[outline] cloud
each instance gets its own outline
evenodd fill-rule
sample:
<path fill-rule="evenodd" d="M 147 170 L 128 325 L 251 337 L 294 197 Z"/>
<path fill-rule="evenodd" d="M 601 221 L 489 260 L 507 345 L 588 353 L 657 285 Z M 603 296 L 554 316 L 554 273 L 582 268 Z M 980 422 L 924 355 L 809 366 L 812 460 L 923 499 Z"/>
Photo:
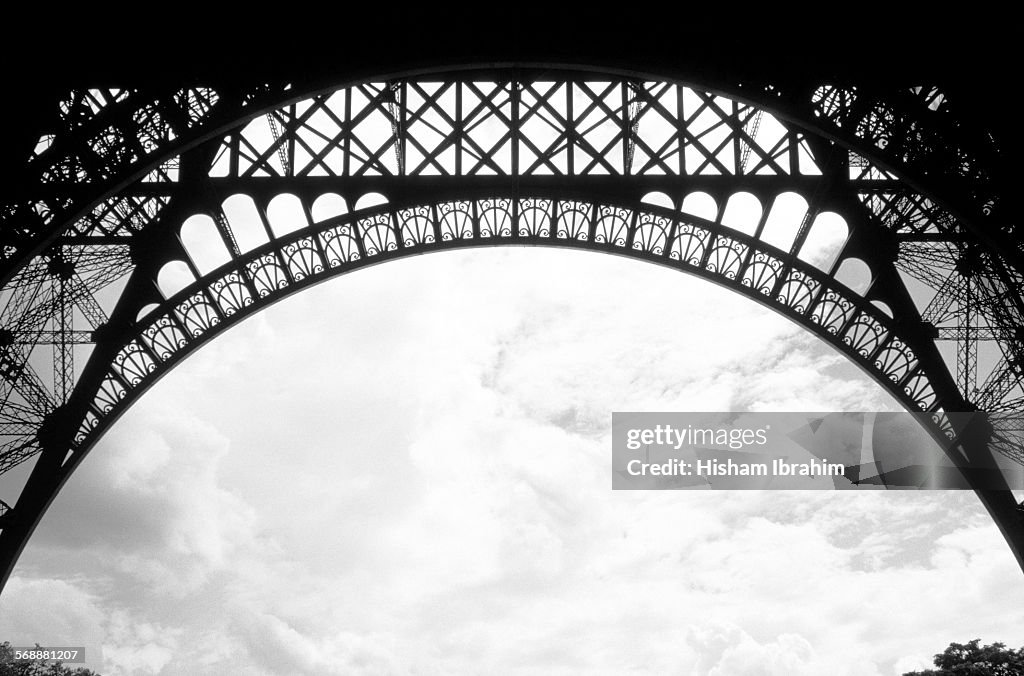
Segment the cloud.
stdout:
<path fill-rule="evenodd" d="M 703 676 L 817 676 L 824 673 L 869 676 L 880 673 L 872 662 L 856 651 L 849 652 L 840 657 L 819 655 L 808 641 L 798 634 L 784 633 L 772 639 L 757 641 L 739 627 L 727 624 L 716 624 L 708 627 L 692 628 L 687 636 L 687 642 L 698 654 L 694 673 Z"/>
<path fill-rule="evenodd" d="M 180 648 L 179 638 L 184 630 L 148 622 L 121 609 L 112 613 L 106 624 L 103 673 L 110 676 L 158 674 L 170 663 Z"/>
<path fill-rule="evenodd" d="M 112 567 L 146 588 L 161 594 L 179 595 L 197 587 L 211 571 L 226 568 L 237 549 L 251 544 L 255 537 L 255 512 L 250 505 L 219 485 L 218 471 L 230 444 L 214 428 L 193 417 L 171 408 L 126 418 L 85 460 L 73 479 L 58 497 L 54 509 L 62 511 L 63 519 L 45 519 L 32 543 L 33 551 L 27 553 L 26 560 L 45 569 L 62 569 L 48 562 L 48 556 L 75 551 L 87 566 Z"/>
<path fill-rule="evenodd" d="M 818 409 L 883 410 L 894 402 L 835 353 L 774 313 L 669 270 L 572 252 L 479 251 L 471 255 L 439 254 L 363 270 L 281 302 L 214 341 L 165 378 L 123 418 L 68 484 L 24 556 L 17 583 L 0 601 L 11 631 L 30 633 L 59 608 L 44 604 L 23 619 L 7 610 L 30 607 L 26 584 L 59 584 L 71 604 L 72 629 L 103 646 L 110 671 L 172 674 L 411 673 L 601 674 L 687 672 L 698 664 L 703 673 L 891 673 L 893 663 L 942 650 L 942 642 L 980 634 L 1001 641 L 1000 627 L 1020 624 L 1019 571 L 973 495 L 945 493 L 612 492 L 608 472 L 608 432 L 612 410 Z M 851 652 L 863 656 L 853 667 L 844 661 Z"/>
<path fill-rule="evenodd" d="M 14 646 L 29 647 L 38 643 L 46 647 L 84 647 L 88 664 L 96 668 L 100 663 L 105 635 L 102 627 L 106 610 L 105 598 L 83 590 L 81 580 L 76 579 L 66 580 L 38 577 L 28 578 L 12 575 L 5 588 L 0 609 L 0 636 Z"/>

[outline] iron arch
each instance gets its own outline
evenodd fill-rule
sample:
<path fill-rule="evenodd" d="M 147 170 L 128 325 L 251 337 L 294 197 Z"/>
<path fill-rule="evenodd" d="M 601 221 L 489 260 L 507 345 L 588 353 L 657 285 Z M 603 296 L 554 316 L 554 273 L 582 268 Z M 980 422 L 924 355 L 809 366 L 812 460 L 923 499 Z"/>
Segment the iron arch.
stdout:
<path fill-rule="evenodd" d="M 8 218 L 34 214 L 7 247 L 2 327 L 4 416 L 0 472 L 35 459 L 30 477 L 14 505 L 0 504 L 0 544 L 5 580 L 44 510 L 100 435 L 151 383 L 212 337 L 265 305 L 332 276 L 401 257 L 445 249 L 501 245 L 559 246 L 627 256 L 689 272 L 728 287 L 791 318 L 848 356 L 911 410 L 936 413 L 970 410 L 1015 410 L 1020 406 L 1021 300 L 1017 249 L 1008 229 L 981 228 L 967 216 L 969 198 L 952 188 L 942 199 L 921 193 L 927 174 L 983 176 L 984 153 L 954 153 L 933 143 L 944 120 L 921 113 L 943 108 L 934 91 L 915 87 L 883 101 L 827 84 L 811 89 L 799 104 L 768 86 L 733 98 L 668 79 L 645 79 L 618 71 L 493 67 L 357 81 L 311 92 L 272 87 L 254 90 L 219 109 L 219 94 L 199 87 L 152 98 L 110 89 L 73 92 L 61 109 L 71 129 L 42 141 L 30 164 L 47 196 L 7 210 Z M 1009 488 L 977 491 L 1024 566 L 1024 520 Z M 817 267 L 804 248 L 822 213 L 839 213 L 849 228 L 833 259 Z M 201 214 L 227 253 L 227 261 L 201 270 L 181 226 Z M 1022 457 L 1015 437 L 964 437 L 958 446 L 976 463 L 997 452 Z M 766 237 L 779 195 L 800 194 L 806 205 L 783 240 Z M 269 206 L 282 193 L 294 196 L 303 219 L 297 228 L 276 231 Z M 728 222 L 728 204 L 742 192 L 763 207 L 742 229 Z M 1000 359 L 979 382 L 977 341 L 990 340 Z M 717 205 L 712 215 L 686 213 L 684 195 L 703 192 Z M 345 213 L 315 216 L 317 197 L 334 193 L 346 206 Z M 251 196 L 249 220 L 232 217 L 226 201 L 238 194 Z M 860 265 L 869 270 L 863 288 L 851 288 L 844 270 Z M 957 343 L 958 363 L 948 363 L 936 345 L 940 339 Z M 160 275 L 174 265 L 183 283 L 169 292 Z M 53 379 L 36 373 L 39 354 L 52 361 Z M 908 276 L 933 290 L 923 298 L 908 287 Z M 91 350 L 84 366 L 75 364 L 75 345 Z M 907 126 L 931 131 L 903 140 Z M 991 199 L 975 188 L 970 199 Z"/>

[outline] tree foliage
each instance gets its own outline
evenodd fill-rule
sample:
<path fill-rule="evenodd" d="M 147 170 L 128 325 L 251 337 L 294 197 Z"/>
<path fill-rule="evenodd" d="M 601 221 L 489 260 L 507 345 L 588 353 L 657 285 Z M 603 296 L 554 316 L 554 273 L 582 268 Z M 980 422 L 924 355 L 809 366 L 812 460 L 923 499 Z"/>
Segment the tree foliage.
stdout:
<path fill-rule="evenodd" d="M 14 650 L 10 643 L 6 641 L 0 644 L 0 676 L 101 676 L 99 674 L 83 667 L 73 668 L 67 667 L 59 662 L 45 662 L 38 660 L 27 662 L 14 662 Z"/>
<path fill-rule="evenodd" d="M 996 642 L 990 645 L 980 646 L 980 639 L 975 639 L 965 644 L 951 643 L 942 653 L 935 655 L 933 662 L 937 669 L 907 672 L 902 676 L 1024 676 L 1024 647 L 1016 650 L 1007 647 L 1002 642 Z"/>

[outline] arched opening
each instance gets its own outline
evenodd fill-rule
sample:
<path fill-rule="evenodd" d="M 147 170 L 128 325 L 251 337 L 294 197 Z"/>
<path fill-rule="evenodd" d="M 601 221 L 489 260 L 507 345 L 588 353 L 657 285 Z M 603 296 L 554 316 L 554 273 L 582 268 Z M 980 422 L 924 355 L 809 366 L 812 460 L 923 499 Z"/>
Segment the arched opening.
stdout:
<path fill-rule="evenodd" d="M 757 227 L 762 211 L 762 206 L 757 198 L 749 193 L 742 192 L 731 195 L 728 199 L 722 218 L 722 225 L 751 236 L 755 236 Z"/>
<path fill-rule="evenodd" d="M 800 195 L 793 193 L 784 193 L 776 198 L 771 205 L 769 215 L 761 238 L 769 244 L 785 251 L 789 251 L 793 245 L 799 232 L 807 211 L 807 201 Z"/>
<path fill-rule="evenodd" d="M 200 274 L 205 274 L 230 261 L 231 255 L 225 243 L 212 218 L 204 214 L 198 214 L 189 218 L 183 223 L 180 233 L 182 244 Z"/>
<path fill-rule="evenodd" d="M 812 223 L 806 239 L 799 251 L 800 257 L 822 270 L 829 270 L 841 254 L 842 248 L 849 236 L 849 229 L 844 219 L 837 214 L 830 212 L 825 212 L 818 215 Z"/>
<path fill-rule="evenodd" d="M 282 194 L 275 197 L 269 204 L 267 209 L 270 226 L 276 237 L 282 237 L 294 231 L 310 225 L 309 221 L 302 206 L 301 200 L 293 194 Z"/>
<path fill-rule="evenodd" d="M 858 294 L 864 295 L 870 287 L 873 277 L 870 266 L 865 262 L 858 258 L 847 258 L 841 264 L 836 274 L 836 279 Z"/>
<path fill-rule="evenodd" d="M 356 201 L 354 209 L 357 211 L 385 204 L 388 202 L 387 198 L 382 194 L 375 192 L 371 192 L 360 196 Z"/>
<path fill-rule="evenodd" d="M 180 261 L 171 261 L 164 266 L 160 271 L 157 280 L 158 288 L 165 299 L 170 298 L 196 281 L 195 277 L 184 262 Z"/>
<path fill-rule="evenodd" d="M 226 199 L 222 206 L 224 216 L 241 252 L 246 253 L 268 242 L 269 236 L 267 229 L 256 205 L 252 198 L 243 194 L 236 194 Z"/>
<path fill-rule="evenodd" d="M 325 193 L 317 198 L 312 205 L 311 212 L 312 217 L 315 222 L 323 221 L 349 213 L 346 201 L 340 196 L 334 193 Z"/>
<path fill-rule="evenodd" d="M 687 194 L 684 199 L 680 210 L 685 214 L 696 216 L 705 220 L 714 221 L 718 218 L 718 206 L 714 198 L 706 193 L 700 192 L 696 192 Z"/>

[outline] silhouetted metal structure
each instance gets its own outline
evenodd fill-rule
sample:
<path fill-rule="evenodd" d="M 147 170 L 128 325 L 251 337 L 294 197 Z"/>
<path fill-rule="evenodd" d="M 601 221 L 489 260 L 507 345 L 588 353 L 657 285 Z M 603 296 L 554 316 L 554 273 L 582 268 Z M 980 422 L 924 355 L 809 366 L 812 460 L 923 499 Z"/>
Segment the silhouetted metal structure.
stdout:
<path fill-rule="evenodd" d="M 40 134 L 0 212 L 0 398 L 0 473 L 31 465 L 19 494 L 0 496 L 0 581 L 5 582 L 45 508 L 99 437 L 148 386 L 214 335 L 278 299 L 334 275 L 408 255 L 475 246 L 532 245 L 585 249 L 632 257 L 704 277 L 771 307 L 833 345 L 913 411 L 935 412 L 937 432 L 960 437 L 951 458 L 981 464 L 993 452 L 1024 460 L 1014 430 L 961 430 L 941 416 L 954 411 L 1016 412 L 1024 408 L 1023 250 L 1008 209 L 1005 149 L 940 87 L 924 82 L 842 78 L 694 75 L 674 69 L 518 61 L 470 67 L 396 68 L 293 80 L 274 74 L 257 82 L 156 82 L 148 86 L 73 88 L 39 120 Z M 1008 487 L 977 491 L 1024 566 L 1024 518 Z M 795 217 L 776 207 L 789 192 L 805 200 Z M 684 197 L 703 192 L 704 208 Z"/>

